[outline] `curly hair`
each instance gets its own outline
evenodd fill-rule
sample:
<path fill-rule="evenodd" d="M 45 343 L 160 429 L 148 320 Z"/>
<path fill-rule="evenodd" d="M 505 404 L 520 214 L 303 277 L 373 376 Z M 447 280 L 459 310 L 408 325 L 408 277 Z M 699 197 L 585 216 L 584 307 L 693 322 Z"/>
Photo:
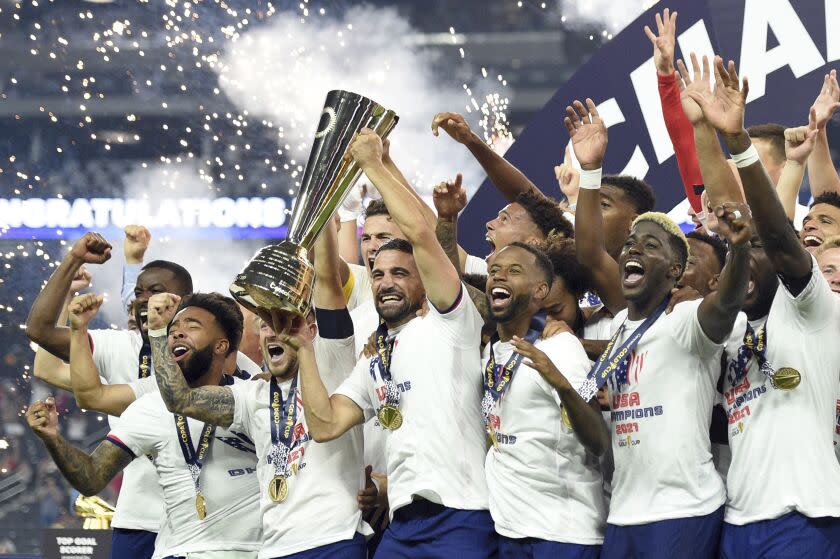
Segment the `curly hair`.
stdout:
<path fill-rule="evenodd" d="M 641 214 L 653 211 L 656 201 L 653 189 L 647 182 L 628 175 L 606 175 L 602 177 L 601 185 L 607 185 L 612 186 L 620 190 L 630 201 L 636 213 Z"/>
<path fill-rule="evenodd" d="M 568 291 L 579 299 L 588 291 L 592 289 L 592 284 L 589 272 L 581 265 L 576 256 L 576 245 L 574 240 L 554 235 L 551 235 L 540 246 L 552 263 L 554 274 L 562 279 Z"/>
<path fill-rule="evenodd" d="M 243 334 L 243 314 L 233 299 L 216 292 L 210 293 L 193 293 L 183 298 L 177 312 L 189 307 L 196 307 L 201 308 L 211 313 L 221 328 L 230 344 L 227 355 L 237 351 Z"/>
<path fill-rule="evenodd" d="M 530 191 L 519 194 L 515 202 L 523 207 L 531 219 L 546 237 L 552 233 L 561 235 L 568 238 L 574 238 L 574 228 L 570 221 L 563 214 L 563 210 L 557 201 L 538 192 Z"/>

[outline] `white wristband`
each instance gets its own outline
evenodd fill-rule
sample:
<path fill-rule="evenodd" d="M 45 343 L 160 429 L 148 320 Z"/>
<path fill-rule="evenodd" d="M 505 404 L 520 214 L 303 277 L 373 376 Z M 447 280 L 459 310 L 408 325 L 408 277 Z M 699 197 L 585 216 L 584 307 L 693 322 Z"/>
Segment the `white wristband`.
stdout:
<path fill-rule="evenodd" d="M 580 175 L 579 188 L 595 190 L 599 189 L 601 185 L 602 173 L 602 168 L 591 170 L 581 170 Z"/>
<path fill-rule="evenodd" d="M 149 338 L 156 337 L 164 337 L 168 335 L 168 328 L 166 327 L 156 329 L 150 329 L 147 333 Z"/>
<path fill-rule="evenodd" d="M 732 154 L 732 159 L 735 163 L 737 168 L 743 168 L 751 165 L 760 159 L 756 148 L 753 144 L 748 149 L 739 154 Z"/>

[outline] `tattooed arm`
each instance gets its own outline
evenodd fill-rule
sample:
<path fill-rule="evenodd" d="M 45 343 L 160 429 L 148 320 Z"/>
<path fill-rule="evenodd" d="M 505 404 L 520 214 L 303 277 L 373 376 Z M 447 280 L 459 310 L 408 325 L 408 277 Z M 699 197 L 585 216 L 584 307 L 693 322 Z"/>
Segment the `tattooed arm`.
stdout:
<path fill-rule="evenodd" d="M 31 405 L 26 413 L 27 422 L 35 433 L 42 441 L 59 469 L 70 484 L 85 496 L 96 495 L 108 484 L 115 475 L 126 467 L 135 458 L 130 452 L 107 440 L 103 441 L 90 455 L 72 445 L 57 433 L 57 415 L 54 399 L 49 397 L 44 401 L 38 401 Z"/>
<path fill-rule="evenodd" d="M 162 397 L 169 411 L 223 427 L 229 427 L 233 421 L 235 404 L 233 394 L 229 387 L 219 386 L 204 386 L 190 389 L 180 368 L 170 353 L 166 336 L 150 336 L 155 377 Z M 151 316 L 153 300 L 149 300 L 149 313 Z"/>

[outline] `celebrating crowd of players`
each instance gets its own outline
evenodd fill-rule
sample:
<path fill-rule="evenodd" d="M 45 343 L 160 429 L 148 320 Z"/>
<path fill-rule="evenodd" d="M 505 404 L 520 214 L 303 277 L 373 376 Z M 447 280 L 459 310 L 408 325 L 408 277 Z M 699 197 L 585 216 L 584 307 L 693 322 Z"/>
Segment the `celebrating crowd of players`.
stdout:
<path fill-rule="evenodd" d="M 143 227 L 128 227 L 124 295 L 135 327 L 123 330 L 88 330 L 103 298 L 91 292 L 68 299 L 90 281 L 85 266 L 109 260 L 111 244 L 93 231 L 76 242 L 32 305 L 26 332 L 40 346 L 35 375 L 75 394 L 80 406 L 110 414 L 111 433 L 90 455 L 58 435 L 56 407 L 51 397 L 29 406 L 27 419 L 70 484 L 85 494 L 96 494 L 121 470 L 125 475 L 112 527 L 114 558 L 329 558 L 398 557 L 667 558 L 840 557 L 840 463 L 834 447 L 840 424 L 840 181 L 831 161 L 825 128 L 840 100 L 840 86 L 832 71 L 800 127 L 743 126 L 748 82 L 719 57 L 674 64 L 676 14 L 665 10 L 646 31 L 653 45 L 663 112 L 697 228 L 686 236 L 665 214 L 655 213 L 651 186 L 631 177 L 601 174 L 608 134 L 593 100 L 574 101 L 565 112 L 572 147 L 556 173 L 566 201 L 553 201 L 476 136 L 459 114 L 440 113 L 431 124 L 471 151 L 509 203 L 485 225 L 491 253 L 485 260 L 466 254 L 456 243 L 458 215 L 467 202 L 460 177 L 433 190 L 434 213 L 400 173 L 377 134 L 362 130 L 348 151 L 382 197 L 368 205 L 360 243 L 362 266 L 356 262 L 356 215 L 346 206 L 320 236 L 313 252 L 316 278 L 311 316 L 243 312 L 231 298 L 215 293 L 193 293 L 189 271 L 172 261 L 141 262 L 150 237 Z M 797 233 L 797 195 L 806 170 L 814 199 Z"/>

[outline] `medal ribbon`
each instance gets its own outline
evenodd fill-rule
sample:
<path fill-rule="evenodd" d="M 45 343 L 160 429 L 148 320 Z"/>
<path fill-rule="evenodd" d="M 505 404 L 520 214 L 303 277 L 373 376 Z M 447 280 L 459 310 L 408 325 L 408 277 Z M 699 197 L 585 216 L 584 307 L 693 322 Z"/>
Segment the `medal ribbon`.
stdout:
<path fill-rule="evenodd" d="M 179 442 L 182 452 L 195 486 L 196 493 L 200 495 L 201 493 L 199 476 L 206 456 L 210 449 L 215 431 L 216 426 L 208 423 L 204 424 L 200 435 L 198 448 L 194 448 L 192 441 L 187 418 L 179 414 L 173 414 Z"/>
<path fill-rule="evenodd" d="M 376 347 L 377 355 L 372 358 L 370 362 L 370 374 L 374 381 L 376 381 L 376 372 L 378 368 L 385 390 L 385 405 L 390 405 L 395 407 L 399 407 L 400 399 L 400 393 L 390 374 L 391 359 L 395 341 L 395 336 L 389 339 L 387 326 L 384 322 L 377 327 L 374 340 Z"/>
<path fill-rule="evenodd" d="M 663 313 L 667 307 L 670 297 L 666 297 L 659 305 L 615 352 L 613 357 L 609 357 L 616 342 L 623 331 L 623 326 L 613 335 L 600 357 L 588 374 L 587 378 L 577 391 L 585 401 L 589 402 L 614 372 L 621 383 L 626 381 L 629 354 L 638 344 L 643 336 Z"/>
<path fill-rule="evenodd" d="M 757 332 L 756 332 L 748 322 L 743 340 L 743 344 L 739 347 L 737 357 L 737 369 L 735 378 L 733 384 L 737 384 L 746 374 L 748 369 L 750 359 L 754 357 L 759 366 L 759 370 L 768 378 L 774 387 L 773 375 L 774 371 L 766 356 L 767 348 L 767 321 Z"/>
<path fill-rule="evenodd" d="M 296 399 L 298 377 L 294 376 L 287 395 L 284 401 L 278 382 L 274 376 L 270 380 L 270 419 L 272 447 L 269 456 L 274 467 L 276 475 L 288 477 L 288 456 L 293 444 L 294 428 L 297 422 L 298 414 L 297 397 Z"/>
<path fill-rule="evenodd" d="M 140 349 L 138 357 L 138 379 L 148 378 L 151 374 L 151 349 L 150 342 L 144 341 Z"/>
<path fill-rule="evenodd" d="M 484 394 L 482 401 L 482 412 L 486 426 L 489 426 L 490 416 L 496 404 L 502 397 L 510 386 L 514 375 L 523 360 L 523 356 L 515 350 L 504 365 L 496 363 L 493 346 L 499 339 L 498 334 L 494 334 L 490 341 L 490 352 L 488 361 L 485 367 L 483 378 Z M 540 336 L 541 331 L 533 328 L 533 322 L 527 333 L 523 339 L 529 343 L 533 343 Z"/>

